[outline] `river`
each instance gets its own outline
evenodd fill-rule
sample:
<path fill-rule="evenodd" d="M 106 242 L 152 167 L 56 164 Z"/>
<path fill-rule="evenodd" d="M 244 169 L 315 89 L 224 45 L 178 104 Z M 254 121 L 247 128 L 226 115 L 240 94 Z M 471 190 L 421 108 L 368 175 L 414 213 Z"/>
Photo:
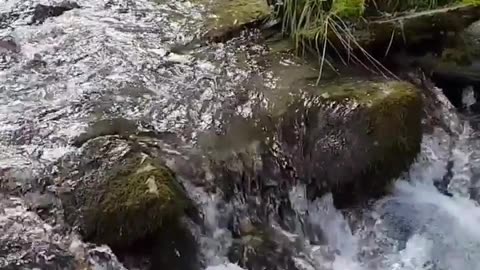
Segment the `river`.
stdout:
<path fill-rule="evenodd" d="M 58 158 L 78 149 L 71 143 L 91 125 L 101 119 L 127 119 L 138 123 L 145 128 L 180 133 L 184 141 L 196 142 L 198 132 L 220 126 L 222 113 L 229 110 L 233 113 L 250 114 L 248 104 L 236 105 L 238 93 L 243 93 L 242 83 L 250 81 L 258 72 L 254 62 L 246 64 L 236 58 L 241 50 L 262 51 L 261 45 L 246 46 L 245 37 L 222 44 L 191 46 L 200 32 L 204 12 L 200 6 L 184 1 L 161 1 L 157 3 L 144 0 L 85 0 L 77 3 L 81 6 L 41 21 L 32 22 L 37 4 L 54 5 L 60 2 L 52 0 L 0 0 L 0 40 L 13 42 L 0 42 L 0 176 L 15 180 L 11 185 L 23 187 Z M 480 213 L 479 200 L 480 136 L 466 119 L 454 124 L 465 126 L 459 134 L 448 134 L 440 129 L 424 136 L 421 153 L 406 175 L 396 182 L 390 195 L 363 208 L 340 211 L 333 206 L 331 194 L 311 202 L 306 199 L 304 186 L 296 186 L 289 195 L 300 223 L 309 223 L 314 233 L 305 233 L 301 228 L 288 232 L 277 229 L 279 234 L 292 243 L 293 258 L 298 270 L 476 270 L 480 261 Z M 191 195 L 204 207 L 205 223 L 211 230 L 199 239 L 208 270 L 237 270 L 243 269 L 227 259 L 226 251 L 232 242 L 231 232 L 219 221 L 227 211 L 216 209 L 220 199 L 198 188 L 191 188 Z M 319 244 L 315 237 L 321 233 L 327 242 Z M 269 78 L 270 83 L 276 83 L 280 78 Z"/>

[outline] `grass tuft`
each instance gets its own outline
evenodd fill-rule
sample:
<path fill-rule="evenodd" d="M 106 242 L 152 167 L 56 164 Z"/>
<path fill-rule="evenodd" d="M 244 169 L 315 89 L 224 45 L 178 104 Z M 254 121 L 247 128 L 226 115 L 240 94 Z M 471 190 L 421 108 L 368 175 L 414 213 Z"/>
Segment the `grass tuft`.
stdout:
<path fill-rule="evenodd" d="M 320 81 L 324 64 L 330 65 L 327 59 L 327 53 L 333 51 L 341 60 L 345 64 L 354 63 L 359 64 L 374 73 L 387 77 L 395 76 L 383 66 L 360 45 L 353 34 L 355 22 L 362 20 L 368 20 L 367 14 L 389 14 L 397 12 L 426 10 L 456 4 L 480 5 L 480 0 L 284 0 L 277 10 L 277 15 L 282 21 L 282 31 L 294 40 L 296 50 L 301 54 L 314 50 L 319 56 L 320 72 L 319 77 Z M 389 53 L 387 48 L 385 55 Z"/>

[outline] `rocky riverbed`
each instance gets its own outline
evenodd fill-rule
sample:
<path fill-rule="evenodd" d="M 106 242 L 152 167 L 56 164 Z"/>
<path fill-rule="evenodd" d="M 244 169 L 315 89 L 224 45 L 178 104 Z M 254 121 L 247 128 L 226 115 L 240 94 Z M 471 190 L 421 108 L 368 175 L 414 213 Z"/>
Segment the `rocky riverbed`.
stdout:
<path fill-rule="evenodd" d="M 0 7 L 0 228 L 0 269 L 169 269 L 173 270 L 266 269 L 290 270 L 357 269 L 475 269 L 480 245 L 478 195 L 478 136 L 475 126 L 475 83 L 465 90 L 445 86 L 446 90 L 465 94 L 457 106 L 466 112 L 461 116 L 442 91 L 417 73 L 403 76 L 409 80 L 348 71 L 347 76 L 328 70 L 318 86 L 318 63 L 292 54 L 292 45 L 262 24 L 271 11 L 264 1 L 237 1 L 219 9 L 217 3 L 205 1 L 89 0 L 78 2 L 47 0 L 6 0 Z M 412 61 L 426 67 L 415 55 Z"/>

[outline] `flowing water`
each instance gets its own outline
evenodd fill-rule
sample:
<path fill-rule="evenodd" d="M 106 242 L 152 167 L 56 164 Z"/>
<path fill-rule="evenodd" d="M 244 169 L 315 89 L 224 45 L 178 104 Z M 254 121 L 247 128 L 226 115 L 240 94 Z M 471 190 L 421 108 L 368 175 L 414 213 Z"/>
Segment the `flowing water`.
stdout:
<path fill-rule="evenodd" d="M 184 141 L 195 141 L 198 132 L 218 127 L 225 113 L 249 115 L 248 103 L 236 104 L 238 93 L 243 93 L 242 83 L 254 75 L 256 67 L 240 65 L 236 55 L 241 50 L 262 50 L 259 46 L 245 47 L 245 42 L 237 40 L 224 44 L 189 47 L 201 31 L 203 9 L 186 1 L 166 1 L 155 3 L 143 0 L 85 0 L 77 3 L 82 6 L 32 25 L 32 18 L 36 4 L 52 5 L 61 2 L 50 0 L 0 0 L 0 65 L 0 176 L 13 182 L 7 184 L 22 187 L 52 162 L 66 153 L 78 150 L 72 144 L 77 136 L 98 120 L 113 118 L 129 119 L 155 131 L 172 131 L 182 135 Z M 278 233 L 295 246 L 294 259 L 297 268 L 307 270 L 476 270 L 480 261 L 480 208 L 476 202 L 480 195 L 480 142 L 477 132 L 470 128 L 467 120 L 463 133 L 449 135 L 441 130 L 424 136 L 421 155 L 405 176 L 396 182 L 391 194 L 365 208 L 340 212 L 334 208 L 330 194 L 312 202 L 305 199 L 305 186 L 295 186 L 290 195 L 298 220 L 297 230 L 287 232 L 277 228 Z M 199 240 L 208 270 L 236 270 L 243 269 L 227 259 L 227 250 L 233 241 L 224 219 L 231 214 L 232 206 L 199 188 L 191 187 L 190 194 L 203 208 L 206 231 Z M 471 99 L 467 92 L 464 97 L 467 107 Z M 28 209 L 16 207 L 17 212 L 28 213 Z M 266 74 L 272 84 L 279 80 Z M 310 232 L 306 232 L 302 224 L 309 224 Z M 2 219 L 11 219 L 7 214 Z"/>
<path fill-rule="evenodd" d="M 299 216 L 303 221 L 314 224 L 317 231 L 326 234 L 326 244 L 316 245 L 314 238 L 303 235 L 301 231 L 291 235 L 292 238 L 301 237 L 304 241 L 302 249 L 295 260 L 299 269 L 312 270 L 330 269 L 335 270 L 418 270 L 477 269 L 480 258 L 480 209 L 478 203 L 470 197 L 476 189 L 473 182 L 475 167 L 479 166 L 478 151 L 479 142 L 472 130 L 466 128 L 463 134 L 459 134 L 451 149 L 449 148 L 451 137 L 440 131 L 424 137 L 422 153 L 405 177 L 396 182 L 391 195 L 373 203 L 370 208 L 351 210 L 342 212 L 334 208 L 331 195 L 327 195 L 310 203 L 305 197 L 305 187 L 299 186 L 291 192 L 291 199 Z M 449 162 L 454 162 L 450 170 L 451 178 L 447 187 L 447 194 L 440 193 L 434 183 L 442 181 L 447 172 Z M 226 265 L 210 268 L 233 270 L 239 267 L 235 265 Z"/>

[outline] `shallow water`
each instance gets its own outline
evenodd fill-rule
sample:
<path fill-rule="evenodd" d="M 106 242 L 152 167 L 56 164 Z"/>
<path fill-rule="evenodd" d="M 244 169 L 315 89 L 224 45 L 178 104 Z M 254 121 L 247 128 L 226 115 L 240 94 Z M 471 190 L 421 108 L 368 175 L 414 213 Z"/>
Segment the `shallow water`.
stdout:
<path fill-rule="evenodd" d="M 160 5 L 147 1 L 120 0 L 116 1 L 89 0 L 80 2 L 82 8 L 70 10 L 57 17 L 49 18 L 41 25 L 30 25 L 33 9 L 36 3 L 53 3 L 61 1 L 33 1 L 6 0 L 7 5 L 1 4 L 0 14 L 12 19 L 8 26 L 0 28 L 0 39 L 13 40 L 18 44 L 18 53 L 0 48 L 1 63 L 0 74 L 0 164 L 3 168 L 28 170 L 41 168 L 69 151 L 75 151 L 69 143 L 93 122 L 107 118 L 125 118 L 135 121 L 141 121 L 157 131 L 170 131 L 185 135 L 184 139 L 189 140 L 196 137 L 196 132 L 208 129 L 218 124 L 215 119 L 225 107 L 232 106 L 234 92 L 247 73 L 229 63 L 233 53 L 220 44 L 202 48 L 182 54 L 171 52 L 194 39 L 201 30 L 201 9 L 185 1 L 173 1 Z"/>

